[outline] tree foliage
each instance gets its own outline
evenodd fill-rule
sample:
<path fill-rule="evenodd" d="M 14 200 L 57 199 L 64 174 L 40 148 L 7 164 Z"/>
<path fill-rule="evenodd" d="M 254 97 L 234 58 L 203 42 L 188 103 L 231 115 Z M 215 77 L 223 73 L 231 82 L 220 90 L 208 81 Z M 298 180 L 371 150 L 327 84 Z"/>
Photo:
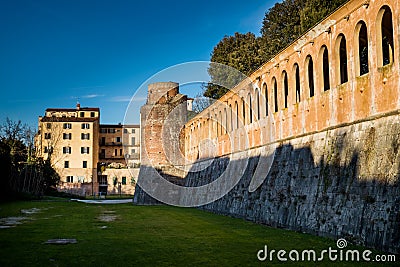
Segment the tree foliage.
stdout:
<path fill-rule="evenodd" d="M 300 0 L 287 0 L 276 4 L 267 12 L 265 14 L 262 24 L 261 33 L 261 37 L 263 48 L 263 56 L 266 61 L 272 57 L 295 40 L 302 34 L 300 14 L 304 4 L 304 1 Z"/>
<path fill-rule="evenodd" d="M 304 5 L 300 13 L 301 30 L 301 34 L 305 32 L 311 28 L 331 13 L 333 12 L 340 6 L 349 0 L 308 0 L 304 1 Z"/>
<path fill-rule="evenodd" d="M 212 82 L 207 85 L 207 89 L 204 93 L 204 96 L 216 99 L 226 93 L 229 89 L 233 87 L 245 77 L 260 66 L 264 60 L 262 57 L 260 40 L 251 32 L 245 34 L 237 33 L 233 36 L 225 36 L 217 45 L 214 49 L 211 56 L 211 61 L 232 67 L 233 68 L 227 68 L 220 65 L 210 65 L 208 70 Z"/>
<path fill-rule="evenodd" d="M 266 12 L 262 23 L 261 36 L 257 37 L 252 33 L 241 34 L 236 32 L 234 36 L 225 36 L 214 48 L 211 54 L 211 62 L 221 63 L 237 69 L 244 74 L 248 75 L 289 45 L 299 37 L 348 0 L 285 0 L 276 4 Z M 216 85 L 215 81 L 225 79 L 231 83 L 236 82 L 233 86 L 239 82 L 223 72 L 216 72 L 213 67 L 209 67 L 209 72 L 211 80 L 204 93 L 205 96 L 217 99 L 227 92 L 227 88 Z"/>

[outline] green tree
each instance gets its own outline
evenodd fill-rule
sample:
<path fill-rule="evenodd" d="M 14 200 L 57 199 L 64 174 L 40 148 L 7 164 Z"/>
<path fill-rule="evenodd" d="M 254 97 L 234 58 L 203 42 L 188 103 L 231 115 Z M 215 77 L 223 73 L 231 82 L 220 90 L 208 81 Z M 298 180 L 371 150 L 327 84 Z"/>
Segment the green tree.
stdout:
<path fill-rule="evenodd" d="M 216 64 L 209 67 L 208 72 L 211 78 L 211 83 L 207 84 L 204 96 L 207 97 L 217 99 L 219 98 L 239 82 L 247 75 L 256 70 L 264 61 L 262 57 L 260 40 L 251 32 L 245 34 L 237 33 L 233 36 L 225 36 L 214 48 L 211 54 L 211 62 L 219 63 L 233 68 L 228 68 Z"/>
<path fill-rule="evenodd" d="M 305 1 L 301 0 L 286 0 L 281 3 L 277 3 L 266 12 L 262 23 L 261 33 L 262 37 L 261 36 L 263 50 L 262 51 L 264 60 L 268 60 L 295 40 L 302 34 L 300 14 Z"/>
<path fill-rule="evenodd" d="M 10 183 L 9 179 L 11 175 L 11 165 L 10 148 L 6 143 L 2 137 L 0 140 L 0 168 L 1 172 L 0 179 L 0 199 L 3 198 L 8 198 L 11 191 L 10 188 Z"/>
<path fill-rule="evenodd" d="M 349 0 L 306 0 L 304 6 L 301 10 L 300 14 L 301 22 L 301 33 L 303 34 L 327 16 L 333 12 L 339 7 Z"/>

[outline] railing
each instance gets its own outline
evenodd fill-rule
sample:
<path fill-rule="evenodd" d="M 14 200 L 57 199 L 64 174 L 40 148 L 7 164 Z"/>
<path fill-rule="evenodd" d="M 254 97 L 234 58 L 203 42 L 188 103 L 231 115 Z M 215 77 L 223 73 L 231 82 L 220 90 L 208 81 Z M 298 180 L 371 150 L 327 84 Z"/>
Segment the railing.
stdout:
<path fill-rule="evenodd" d="M 99 142 L 99 145 L 102 146 L 122 146 L 122 142 Z"/>

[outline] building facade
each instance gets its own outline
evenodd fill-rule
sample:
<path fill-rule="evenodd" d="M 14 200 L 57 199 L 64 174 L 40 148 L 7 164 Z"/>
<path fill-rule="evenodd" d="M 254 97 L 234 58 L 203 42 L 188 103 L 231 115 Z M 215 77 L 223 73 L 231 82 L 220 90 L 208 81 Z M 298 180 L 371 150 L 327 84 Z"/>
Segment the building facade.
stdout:
<path fill-rule="evenodd" d="M 140 157 L 137 152 L 139 144 L 139 125 L 131 125 L 124 127 L 120 124 L 114 125 L 100 125 L 100 108 L 93 108 L 81 107 L 78 103 L 75 109 L 63 108 L 47 108 L 44 116 L 39 116 L 38 127 L 38 133 L 36 137 L 35 144 L 37 155 L 45 159 L 50 158 L 52 165 L 60 176 L 59 190 L 81 195 L 88 195 L 100 193 L 125 194 L 133 194 L 137 177 L 135 168 L 140 167 Z M 124 131 L 131 139 L 125 139 L 127 146 L 126 152 L 123 143 Z M 137 141 L 133 144 L 129 141 Z M 131 171 L 127 167 L 132 167 Z"/>

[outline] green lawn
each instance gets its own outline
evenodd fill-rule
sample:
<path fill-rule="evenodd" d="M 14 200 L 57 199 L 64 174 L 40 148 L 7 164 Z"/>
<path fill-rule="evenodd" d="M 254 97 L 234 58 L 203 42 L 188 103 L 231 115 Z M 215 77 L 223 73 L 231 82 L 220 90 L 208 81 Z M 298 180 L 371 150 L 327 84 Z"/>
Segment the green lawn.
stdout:
<path fill-rule="evenodd" d="M 308 249 L 324 250 L 330 246 L 336 249 L 336 241 L 332 240 L 259 225 L 239 219 L 231 218 L 193 209 L 164 206 L 135 206 L 131 204 L 103 205 L 88 204 L 51 199 L 46 201 L 18 202 L 0 204 L 0 218 L 15 216 L 25 216 L 20 210 L 38 208 L 40 212 L 30 215 L 23 223 L 12 228 L 0 229 L 0 266 L 197 266 L 246 266 L 287 265 L 276 260 L 272 262 L 258 262 L 256 253 L 266 245 L 271 249 L 299 250 Z M 58 245 L 42 244 L 47 240 L 58 238 L 77 238 L 78 244 Z M 320 266 L 332 264 L 328 261 L 315 263 L 299 262 L 288 262 L 295 266 Z M 115 221 L 105 222 L 98 219 L 103 215 L 116 217 Z M 359 266 L 360 263 L 337 262 L 335 266 Z"/>

